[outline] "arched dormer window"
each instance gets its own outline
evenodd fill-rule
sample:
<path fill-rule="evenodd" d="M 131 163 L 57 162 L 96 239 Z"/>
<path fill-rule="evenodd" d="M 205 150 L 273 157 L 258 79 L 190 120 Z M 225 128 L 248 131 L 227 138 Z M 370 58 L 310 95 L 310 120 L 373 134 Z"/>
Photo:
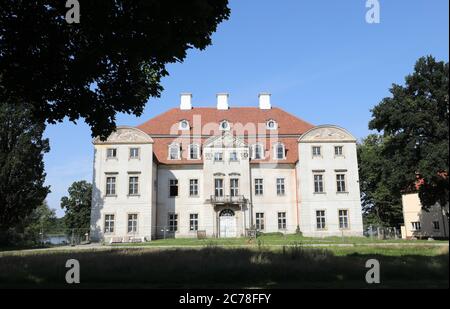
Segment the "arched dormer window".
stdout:
<path fill-rule="evenodd" d="M 274 155 L 275 159 L 280 160 L 281 160 L 285 159 L 285 147 L 283 143 L 277 143 L 275 144 L 274 145 Z"/>
<path fill-rule="evenodd" d="M 257 160 L 264 159 L 264 147 L 262 144 L 258 143 L 259 144 L 254 144 L 252 147 L 252 159 Z"/>
<path fill-rule="evenodd" d="M 188 130 L 190 129 L 189 122 L 190 121 L 183 119 L 185 120 L 181 120 L 179 123 L 179 129 L 182 130 Z"/>
<path fill-rule="evenodd" d="M 269 130 L 276 130 L 278 127 L 278 125 L 276 121 L 272 119 L 271 119 L 266 122 L 266 128 Z"/>
<path fill-rule="evenodd" d="M 200 159 L 200 146 L 197 144 L 190 144 L 189 147 L 189 159 L 192 160 L 196 160 Z"/>
<path fill-rule="evenodd" d="M 179 160 L 180 158 L 180 145 L 177 143 L 173 143 L 169 145 L 168 151 L 169 155 L 168 156 L 169 160 Z"/>
<path fill-rule="evenodd" d="M 219 129 L 223 131 L 231 130 L 230 129 L 230 125 L 228 121 L 226 120 L 224 120 L 220 122 Z"/>

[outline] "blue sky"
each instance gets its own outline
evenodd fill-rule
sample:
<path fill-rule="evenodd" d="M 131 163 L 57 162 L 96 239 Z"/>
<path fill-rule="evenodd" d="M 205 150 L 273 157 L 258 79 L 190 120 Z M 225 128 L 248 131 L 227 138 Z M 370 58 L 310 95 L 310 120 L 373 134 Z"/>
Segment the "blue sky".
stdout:
<path fill-rule="evenodd" d="M 168 109 L 179 105 L 179 93 L 192 92 L 194 106 L 215 106 L 215 93 L 228 91 L 230 106 L 256 106 L 258 92 L 271 92 L 272 104 L 314 124 L 335 124 L 345 127 L 360 139 L 369 133 L 367 126 L 371 116 L 370 109 L 386 96 L 392 83 L 403 83 L 405 75 L 412 72 L 414 63 L 419 57 L 430 54 L 441 60 L 448 61 L 449 47 L 449 0 L 380 0 L 380 24 L 368 24 L 365 20 L 366 11 L 365 0 L 231 0 L 231 18 L 218 26 L 218 30 L 213 36 L 213 45 L 202 51 L 191 50 L 184 63 L 168 65 L 169 76 L 162 81 L 164 88 L 161 98 L 148 100 L 143 116 L 117 115 L 117 125 L 137 125 Z M 46 183 L 50 185 L 52 191 L 47 198 L 48 203 L 61 217 L 60 198 L 67 194 L 67 189 L 73 181 L 84 179 L 92 182 L 93 149 L 89 127 L 82 120 L 75 124 L 67 122 L 47 126 L 45 134 L 50 140 L 51 151 L 45 155 Z"/>

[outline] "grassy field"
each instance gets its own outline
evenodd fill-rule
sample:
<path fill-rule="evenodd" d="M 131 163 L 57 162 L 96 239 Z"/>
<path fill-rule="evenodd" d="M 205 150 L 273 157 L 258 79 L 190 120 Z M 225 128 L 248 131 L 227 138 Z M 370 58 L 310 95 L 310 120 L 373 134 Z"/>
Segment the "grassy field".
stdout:
<path fill-rule="evenodd" d="M 137 247 L 133 248 L 111 247 L 104 247 L 100 250 L 40 251 L 4 252 L 0 254 L 0 288 L 17 287 L 70 287 L 74 287 L 65 283 L 65 261 L 73 258 L 79 260 L 81 271 L 81 283 L 75 287 L 99 288 L 110 287 L 172 288 L 343 288 L 448 288 L 448 266 L 449 262 L 448 247 L 431 246 L 419 242 L 415 244 L 390 246 L 359 244 L 349 247 L 310 248 L 299 244 L 288 246 L 269 246 L 267 238 L 265 244 L 238 248 L 217 246 L 211 243 L 193 248 L 181 248 Z M 381 283 L 377 285 L 370 285 L 365 282 L 365 262 L 371 258 L 379 259 L 381 271 Z M 237 243 L 243 239 L 227 240 Z"/>

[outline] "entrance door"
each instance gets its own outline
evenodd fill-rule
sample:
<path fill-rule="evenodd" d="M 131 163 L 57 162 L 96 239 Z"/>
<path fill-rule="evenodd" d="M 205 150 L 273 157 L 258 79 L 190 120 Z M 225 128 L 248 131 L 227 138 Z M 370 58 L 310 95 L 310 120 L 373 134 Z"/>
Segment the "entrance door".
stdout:
<path fill-rule="evenodd" d="M 234 213 L 235 212 L 230 209 L 225 209 L 220 212 L 219 217 L 219 234 L 221 238 L 232 237 L 237 237 L 236 232 L 236 218 Z"/>

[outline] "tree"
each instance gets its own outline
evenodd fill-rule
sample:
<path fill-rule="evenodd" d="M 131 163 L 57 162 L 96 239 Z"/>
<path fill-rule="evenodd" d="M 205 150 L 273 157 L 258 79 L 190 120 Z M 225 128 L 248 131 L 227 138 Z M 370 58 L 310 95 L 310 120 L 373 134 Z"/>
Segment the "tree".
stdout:
<path fill-rule="evenodd" d="M 45 200 L 43 203 L 33 210 L 29 216 L 23 220 L 23 231 L 24 239 L 35 244 L 40 243 L 44 235 L 53 232 L 58 224 L 58 219 L 55 214 L 55 210 L 49 208 Z"/>
<path fill-rule="evenodd" d="M 34 209 L 43 203 L 49 191 L 49 187 L 44 186 L 45 176 L 43 158 L 44 153 L 49 151 L 48 139 L 42 138 L 45 127 L 42 123 L 35 123 L 30 116 L 31 112 L 31 108 L 25 104 L 20 104 L 0 103 L 0 234 L 5 233 L 8 229 L 17 225 L 24 219 L 31 214 Z"/>
<path fill-rule="evenodd" d="M 211 36 L 222 21 L 228 19 L 230 13 L 227 0 L 133 0 L 108 0 L 104 1 L 80 0 L 80 23 L 66 23 L 65 16 L 68 10 L 64 0 L 5 0 L 0 3 L 0 83 L 5 89 L 0 101 L 15 99 L 15 103 L 25 102 L 34 106 L 34 118 L 51 123 L 62 121 L 65 117 L 74 122 L 82 116 L 91 127 L 93 136 L 107 137 L 115 127 L 115 113 L 120 112 L 141 115 L 144 106 L 149 97 L 159 97 L 162 90 L 161 78 L 168 75 L 166 68 L 167 63 L 183 62 L 188 50 L 194 48 L 202 50 L 211 44 Z"/>
<path fill-rule="evenodd" d="M 367 137 L 358 145 L 357 150 L 359 165 L 359 173 L 362 205 L 365 225 L 372 224 L 393 227 L 398 227 L 403 221 L 402 215 L 401 192 L 395 188 L 395 175 L 392 174 L 392 167 L 390 161 L 383 157 L 384 140 L 382 136 L 376 134 L 372 134 Z"/>
<path fill-rule="evenodd" d="M 414 187 L 418 176 L 423 183 L 419 188 L 419 194 L 422 205 L 426 209 L 438 202 L 444 207 L 448 202 L 449 194 L 449 181 L 448 177 L 449 157 L 449 73 L 448 63 L 438 62 L 431 56 L 421 58 L 416 62 L 414 72 L 406 77 L 405 86 L 394 84 L 390 90 L 392 96 L 384 98 L 372 111 L 372 119 L 369 124 L 369 128 L 383 132 L 384 140 L 384 146 L 381 154 L 390 165 L 395 179 L 394 185 L 396 190 L 406 190 Z"/>
<path fill-rule="evenodd" d="M 82 234 L 86 233 L 90 226 L 90 217 L 92 194 L 92 185 L 84 180 L 75 182 L 68 188 L 69 197 L 65 196 L 61 198 L 61 208 L 65 209 L 65 213 L 64 220 L 66 227 L 70 229 L 77 229 Z"/>

